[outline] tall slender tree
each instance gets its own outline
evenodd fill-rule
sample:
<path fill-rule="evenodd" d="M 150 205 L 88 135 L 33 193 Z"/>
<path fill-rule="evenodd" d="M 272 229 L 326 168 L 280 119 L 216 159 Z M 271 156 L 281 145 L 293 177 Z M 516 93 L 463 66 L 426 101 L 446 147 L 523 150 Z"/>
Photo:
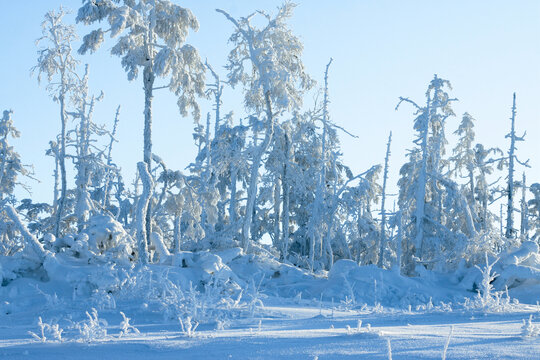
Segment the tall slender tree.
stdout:
<path fill-rule="evenodd" d="M 384 265 L 384 250 L 387 245 L 386 230 L 386 211 L 385 207 L 386 199 L 386 189 L 388 177 L 389 162 L 390 154 L 390 148 L 392 136 L 392 132 L 390 132 L 387 144 L 384 169 L 383 172 L 383 184 L 381 194 L 381 224 L 380 235 L 379 252 L 378 265 L 381 269 Z"/>
<path fill-rule="evenodd" d="M 416 147 L 408 155 L 410 160 L 400 170 L 401 178 L 398 183 L 400 188 L 399 203 L 407 229 L 408 236 L 412 241 L 405 256 L 405 271 L 409 274 L 414 273 L 415 259 L 427 262 L 428 248 L 428 242 L 435 238 L 442 221 L 442 186 L 440 180 L 443 179 L 441 161 L 445 145 L 444 128 L 447 117 L 455 116 L 450 104 L 458 99 L 450 98 L 445 88 L 451 89 L 450 82 L 435 75 L 426 92 L 426 106 L 420 106 L 410 99 L 401 97 L 396 109 L 404 102 L 410 103 L 415 107 L 417 116 L 414 122 L 414 129 L 418 132 L 414 141 Z"/>
<path fill-rule="evenodd" d="M 507 206 L 505 236 L 507 239 L 511 239 L 515 237 L 518 231 L 514 227 L 514 198 L 515 186 L 514 179 L 515 165 L 516 163 L 529 168 L 528 161 L 522 162 L 520 161 L 515 153 L 517 149 L 516 144 L 518 142 L 524 141 L 525 139 L 526 131 L 522 136 L 518 136 L 515 129 L 516 109 L 516 92 L 513 96 L 512 113 L 510 118 L 511 122 L 511 127 L 510 131 L 506 136 L 506 138 L 510 139 L 510 144 L 507 157 L 508 161 L 508 169 L 506 193 L 507 199 Z"/>
<path fill-rule="evenodd" d="M 111 38 L 120 37 L 111 50 L 111 54 L 121 57 L 121 61 L 129 80 L 137 79 L 141 67 L 143 74 L 142 78 L 144 91 L 144 143 L 143 160 L 150 173 L 152 158 L 152 140 L 151 136 L 152 118 L 152 100 L 156 89 L 167 88 L 178 97 L 177 103 L 181 114 L 186 117 L 188 110 L 192 108 L 192 114 L 197 122 L 200 117 L 200 111 L 196 100 L 196 96 L 204 96 L 205 69 L 196 49 L 185 42 L 190 29 L 197 31 L 199 26 L 197 19 L 190 10 L 175 4 L 168 0 L 83 0 L 83 5 L 79 10 L 76 20 L 87 25 L 106 20 L 110 27 L 104 30 L 99 28 L 84 36 L 79 52 L 83 54 L 96 51 L 103 42 L 105 33 L 109 33 Z M 148 202 L 148 208 L 145 212 L 146 216 L 146 234 L 148 242 L 151 234 L 151 202 Z M 156 87 L 154 84 L 157 77 L 169 79 L 168 85 Z"/>
<path fill-rule="evenodd" d="M 77 38 L 74 26 L 64 24 L 63 19 L 66 13 L 62 7 L 58 12 L 50 11 L 45 15 L 45 19 L 42 24 L 42 32 L 43 36 L 36 41 L 37 45 L 45 43 L 45 47 L 39 50 L 38 64 L 32 70 L 38 73 L 38 82 L 45 76 L 48 83 L 47 88 L 52 98 L 59 103 L 61 130 L 58 149 L 58 160 L 60 171 L 61 190 L 58 202 L 54 232 L 55 236 L 59 237 L 61 230 L 61 223 L 65 208 L 67 188 L 66 167 L 65 163 L 66 155 L 67 107 L 69 93 L 77 84 L 76 69 L 78 62 L 73 55 L 72 44 Z"/>
<path fill-rule="evenodd" d="M 293 35 L 286 21 L 292 16 L 294 4 L 288 2 L 279 8 L 274 18 L 262 11 L 237 19 L 222 10 L 216 10 L 225 16 L 233 25 L 235 29 L 229 40 L 235 45 L 229 56 L 227 65 L 229 82 L 233 87 L 239 83 L 245 86 L 244 106 L 257 116 L 264 112 L 264 137 L 261 143 L 254 145 L 248 190 L 245 219 L 242 230 L 242 247 L 247 251 L 249 247 L 251 229 L 253 220 L 261 160 L 271 143 L 277 115 L 283 111 L 294 110 L 302 104 L 302 96 L 305 90 L 312 86 L 312 81 L 305 71 L 301 58 L 303 46 L 299 39 Z M 253 23 L 254 16 L 259 16 L 267 23 L 263 28 L 257 28 Z M 244 68 L 246 60 L 251 65 L 248 69 Z"/>

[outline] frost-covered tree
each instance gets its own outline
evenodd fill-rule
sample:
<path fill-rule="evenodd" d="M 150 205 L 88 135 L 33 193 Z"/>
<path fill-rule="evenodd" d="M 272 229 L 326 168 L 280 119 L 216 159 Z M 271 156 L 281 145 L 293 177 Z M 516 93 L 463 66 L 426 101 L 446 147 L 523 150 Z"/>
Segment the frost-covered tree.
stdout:
<path fill-rule="evenodd" d="M 12 110 L 4 110 L 2 117 L 0 120 L 0 200 L 8 199 L 10 202 L 14 202 L 13 193 L 16 185 L 20 185 L 27 189 L 26 185 L 19 182 L 19 176 L 31 176 L 32 172 L 30 168 L 22 164 L 20 156 L 9 143 L 10 138 L 14 139 L 20 137 L 20 133 L 15 127 L 13 123 L 12 114 Z"/>
<path fill-rule="evenodd" d="M 313 269 L 315 256 L 316 246 L 320 243 L 320 248 L 323 247 L 324 234 L 321 228 L 319 228 L 323 214 L 324 193 L 327 185 L 326 178 L 328 154 L 327 143 L 327 134 L 329 125 L 329 114 L 328 110 L 329 102 L 328 77 L 329 68 L 333 60 L 332 57 L 326 66 L 324 77 L 324 96 L 322 108 L 322 124 L 323 128 L 321 150 L 321 160 L 320 173 L 318 179 L 316 194 L 312 209 L 312 215 L 308 224 L 307 234 L 310 242 L 310 263 L 311 269 Z M 327 244 L 326 251 L 330 251 L 328 249 L 329 244 Z M 334 259 L 330 259 L 329 261 L 330 265 Z"/>
<path fill-rule="evenodd" d="M 111 197 L 111 188 L 113 188 L 115 177 L 117 181 L 116 183 L 117 189 L 121 186 L 119 182 L 121 177 L 120 175 L 119 168 L 113 163 L 112 158 L 112 152 L 113 146 L 116 141 L 116 135 L 120 118 L 120 104 L 117 108 L 113 125 L 113 130 L 109 134 L 109 143 L 107 147 L 106 164 L 107 169 L 104 181 L 103 194 L 101 202 L 103 208 L 107 209 L 110 207 Z M 121 203 L 118 199 L 118 214 L 120 211 Z"/>
<path fill-rule="evenodd" d="M 493 165 L 497 164 L 497 168 L 501 169 L 504 164 L 503 152 L 497 148 L 492 148 L 486 149 L 482 144 L 474 143 L 475 136 L 474 127 L 475 119 L 468 113 L 464 113 L 462 120 L 458 128 L 454 133 L 459 136 L 457 143 L 453 150 L 453 156 L 449 158 L 451 169 L 449 173 L 459 179 L 466 179 L 463 189 L 471 210 L 476 230 L 484 232 L 490 231 L 493 215 L 489 212 L 488 206 L 493 200 L 492 192 L 487 177 L 493 173 Z"/>
<path fill-rule="evenodd" d="M 223 242 L 232 239 L 241 240 L 238 237 L 238 232 L 241 227 L 240 220 L 241 222 L 239 200 L 243 192 L 242 184 L 246 183 L 249 173 L 249 167 L 245 159 L 245 154 L 246 138 L 249 128 L 241 124 L 233 127 L 231 123 L 232 119 L 228 116 L 229 120 L 221 124 L 213 139 L 210 152 L 213 160 L 213 166 L 217 181 L 216 186 L 222 199 L 218 205 L 220 213 L 225 212 L 225 208 L 228 216 L 220 215 L 222 220 L 227 220 L 227 224 L 223 223 L 218 235 Z"/>
<path fill-rule="evenodd" d="M 95 104 L 102 98 L 102 94 L 98 97 L 89 95 L 88 80 L 88 65 L 86 65 L 84 74 L 80 81 L 72 90 L 72 95 L 75 111 L 69 113 L 74 119 L 79 121 L 79 123 L 74 131 L 75 138 L 70 140 L 68 131 L 68 142 L 72 142 L 75 148 L 76 152 L 74 159 L 76 169 L 75 182 L 76 187 L 75 194 L 75 205 L 74 214 L 77 219 L 78 228 L 79 232 L 83 230 L 85 223 L 89 220 L 90 212 L 94 210 L 94 205 L 89 193 L 88 188 L 92 172 L 95 171 L 96 160 L 92 150 L 93 145 L 91 139 L 92 134 L 95 133 L 96 127 L 92 120 Z"/>
<path fill-rule="evenodd" d="M 88 25 L 105 20 L 109 24 L 107 29 L 99 28 L 84 36 L 79 52 L 83 54 L 96 51 L 103 42 L 106 32 L 113 38 L 118 37 L 118 42 L 111 48 L 111 54 L 121 57 L 121 62 L 130 81 L 137 78 L 141 68 L 145 99 L 144 106 L 144 152 L 143 161 L 151 172 L 152 152 L 151 126 L 152 122 L 152 102 L 154 91 L 158 88 L 167 88 L 178 97 L 177 103 L 181 114 L 187 117 L 188 110 L 192 109 L 192 114 L 196 121 L 200 118 L 200 111 L 195 97 L 204 95 L 205 70 L 198 53 L 194 47 L 186 43 L 186 38 L 190 29 L 197 31 L 199 25 L 197 19 L 190 10 L 175 4 L 168 0 L 84 0 L 75 21 Z M 149 240 L 151 232 L 151 210 L 147 208 L 146 231 Z M 165 86 L 156 87 L 154 81 L 160 77 L 170 80 Z M 147 189 L 151 193 L 153 189 Z"/>
<path fill-rule="evenodd" d="M 463 114 L 462 120 L 458 128 L 454 133 L 459 136 L 458 142 L 453 151 L 453 155 L 450 159 L 453 166 L 453 172 L 457 173 L 461 176 L 466 177 L 467 181 L 466 185 L 469 189 L 467 193 L 470 204 L 474 204 L 475 184 L 474 174 L 475 168 L 475 163 L 474 140 L 475 140 L 474 125 L 475 119 L 467 112 Z"/>
<path fill-rule="evenodd" d="M 227 67 L 229 82 L 233 87 L 239 83 L 244 86 L 244 104 L 247 110 L 252 111 L 257 117 L 264 112 L 264 139 L 259 143 L 253 142 L 252 161 L 247 198 L 246 213 L 242 231 L 242 246 L 246 251 L 249 246 L 250 236 L 255 205 L 261 160 L 271 143 L 277 115 L 281 112 L 298 108 L 301 104 L 304 91 L 312 86 L 312 81 L 306 73 L 301 60 L 303 46 L 298 38 L 294 36 L 287 23 L 295 5 L 287 2 L 279 8 L 277 14 L 273 17 L 261 11 L 239 19 L 235 19 L 223 10 L 216 10 L 221 13 L 233 24 L 235 29 L 229 40 L 235 46 L 229 55 Z M 265 24 L 262 28 L 258 28 L 253 21 L 255 17 L 261 17 Z"/>
<path fill-rule="evenodd" d="M 385 205 L 386 201 L 386 188 L 388 176 L 389 161 L 390 153 L 390 148 L 392 136 L 392 132 L 390 132 L 387 144 L 384 166 L 383 175 L 383 183 L 381 193 L 381 222 L 379 250 L 378 266 L 382 268 L 384 265 L 384 259 L 385 249 L 387 245 L 386 225 L 387 221 L 386 217 L 387 217 Z"/>
<path fill-rule="evenodd" d="M 534 183 L 530 185 L 529 189 L 533 196 L 533 198 L 528 201 L 528 212 L 532 220 L 531 223 L 531 227 L 534 232 L 532 239 L 540 242 L 540 183 Z"/>
<path fill-rule="evenodd" d="M 520 230 L 520 237 L 522 242 L 529 240 L 529 236 L 530 226 L 529 219 L 528 204 L 526 200 L 526 192 L 527 188 L 526 183 L 526 176 L 524 172 L 522 175 L 521 190 L 522 188 L 522 196 L 520 204 L 520 213 L 521 217 Z"/>
<path fill-rule="evenodd" d="M 55 236 L 60 235 L 60 226 L 64 212 L 67 194 L 66 159 L 67 105 L 69 93 L 77 84 L 76 68 L 78 61 L 73 57 L 72 42 L 77 39 L 74 26 L 64 24 L 63 19 L 66 13 L 62 7 L 58 12 L 51 11 L 46 14 L 42 26 L 42 37 L 37 40 L 37 45 L 41 44 L 45 46 L 39 50 L 38 64 L 32 70 L 38 73 L 38 81 L 45 77 L 48 83 L 47 89 L 54 100 L 59 103 L 61 128 L 58 147 L 58 161 L 60 173 L 61 190 L 56 211 L 56 220 L 54 232 Z"/>
<path fill-rule="evenodd" d="M 478 174 L 476 178 L 476 184 L 475 189 L 477 198 L 480 206 L 478 220 L 479 228 L 484 231 L 488 231 L 493 225 L 493 220 L 495 220 L 495 216 L 489 212 L 488 206 L 492 201 L 493 195 L 488 182 L 487 176 L 492 174 L 494 170 L 493 164 L 498 163 L 497 168 L 500 170 L 504 164 L 503 159 L 495 159 L 489 155 L 492 154 L 497 154 L 502 155 L 502 151 L 497 148 L 486 149 L 482 144 L 476 144 L 475 149 L 475 163 L 478 170 Z"/>
<path fill-rule="evenodd" d="M 371 210 L 381 196 L 381 188 L 377 183 L 378 177 L 382 167 L 377 165 L 372 167 L 364 173 L 356 176 L 359 180 L 357 186 L 350 186 L 346 189 L 340 200 L 340 208 L 345 210 L 342 216 L 339 220 L 336 225 L 343 223 L 343 231 L 349 242 L 351 256 L 360 264 L 364 265 L 377 263 L 380 255 L 380 249 L 381 229 Z M 390 247 L 388 243 L 385 247 L 385 253 L 389 254 Z M 343 258 L 343 250 L 341 250 L 341 255 Z"/>
<path fill-rule="evenodd" d="M 23 165 L 19 155 L 9 143 L 9 138 L 18 138 L 20 135 L 19 131 L 14 127 L 11 110 L 4 110 L 0 123 L 0 201 L 3 203 L 7 202 L 14 203 L 15 201 L 14 194 L 15 186 L 20 184 L 26 188 L 26 185 L 20 183 L 19 176 L 31 176 L 31 169 Z M 3 212 L 0 217 L 0 255 L 10 255 L 19 250 L 19 245 L 15 236 L 16 228 L 6 215 Z"/>
<path fill-rule="evenodd" d="M 401 177 L 398 183 L 400 188 L 399 201 L 399 206 L 403 213 L 407 235 L 410 242 L 407 247 L 404 260 L 405 271 L 409 274 L 414 273 L 415 262 L 431 262 L 438 251 L 440 243 L 442 230 L 447 231 L 444 227 L 443 200 L 443 185 L 440 180 L 444 179 L 443 170 L 444 163 L 442 158 L 446 141 L 444 137 L 444 128 L 447 117 L 455 116 L 450 104 L 457 99 L 451 99 L 444 88 L 451 88 L 450 81 L 439 78 L 435 75 L 426 92 L 426 106 L 421 106 L 409 99 L 401 97 L 396 110 L 403 101 L 411 104 L 416 108 L 414 126 L 417 135 L 413 143 L 417 146 L 408 153 L 409 162 L 402 166 L 400 173 Z"/>
<path fill-rule="evenodd" d="M 529 168 L 528 161 L 522 162 L 518 159 L 515 153 L 517 149 L 516 144 L 518 142 L 524 141 L 524 139 L 526 132 L 521 136 L 517 136 L 515 128 L 516 108 L 516 95 L 514 92 L 513 98 L 511 121 L 511 127 L 510 131 L 506 136 L 506 138 L 510 139 L 510 144 L 507 157 L 508 163 L 507 185 L 506 189 L 507 203 L 505 238 L 510 239 L 515 238 L 517 231 L 514 227 L 514 202 L 515 184 L 514 179 L 515 165 L 516 163 Z"/>

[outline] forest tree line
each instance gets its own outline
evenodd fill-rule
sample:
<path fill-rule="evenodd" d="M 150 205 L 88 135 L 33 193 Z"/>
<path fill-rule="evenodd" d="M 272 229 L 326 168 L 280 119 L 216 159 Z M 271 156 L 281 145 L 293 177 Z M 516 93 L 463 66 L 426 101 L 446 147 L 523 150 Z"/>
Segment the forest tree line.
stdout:
<path fill-rule="evenodd" d="M 22 177 L 33 176 L 8 140 L 21 135 L 15 128 L 12 111 L 4 111 L 0 124 L 0 193 L 4 206 L 1 227 L 0 255 L 11 255 L 21 250 L 32 236 L 39 241 L 30 246 L 58 251 L 60 247 L 80 247 L 101 255 L 119 244 L 85 244 L 85 232 L 94 223 L 113 221 L 121 225 L 134 241 L 122 248 L 132 262 L 146 264 L 172 253 L 241 247 L 245 252 L 262 252 L 311 271 L 328 270 L 337 259 L 351 259 L 362 265 L 375 264 L 380 267 L 400 269 L 403 274 L 414 275 L 417 265 L 440 271 L 453 271 L 464 261 L 469 267 L 483 260 L 485 253 L 495 254 L 526 241 L 540 241 L 540 183 L 528 184 L 523 171 L 530 165 L 518 156 L 516 144 L 526 139 L 518 130 L 516 95 L 509 99 L 507 148 L 490 148 L 475 141 L 475 118 L 465 112 L 457 129 L 446 128 L 447 119 L 457 116 L 452 109 L 453 98 L 450 82 L 435 75 L 428 85 L 424 99 L 396 98 L 398 111 L 410 111 L 415 134 L 405 164 L 401 165 L 397 203 L 392 204 L 387 197 L 388 169 L 391 165 L 391 132 L 383 162 L 355 175 L 344 162 L 338 135 L 351 136 L 330 114 L 332 58 L 324 70 L 324 82 L 318 86 L 306 71 L 302 59 L 303 44 L 288 26 L 295 4 L 286 1 L 274 14 L 259 11 L 238 19 L 223 10 L 217 10 L 231 26 L 230 49 L 223 79 L 211 64 L 203 62 L 196 48 L 186 42 L 190 31 L 197 31 L 199 23 L 191 11 L 166 0 L 86 0 L 78 11 L 75 22 L 95 27 L 83 36 L 79 50 L 72 47 L 78 38 L 74 25 L 65 23 L 65 10 L 51 11 L 45 15 L 34 74 L 58 106 L 58 121 L 61 130 L 45 153 L 54 159 L 53 203 L 36 203 L 29 199 L 16 199 L 14 192 Z M 78 61 L 78 54 L 95 53 L 105 42 L 119 59 L 128 79 L 144 86 L 144 148 L 135 184 L 126 184 L 113 157 L 121 109 L 115 109 L 113 126 L 102 125 L 93 115 L 103 96 L 89 90 L 90 67 Z M 156 78 L 166 81 L 165 87 L 176 96 L 180 114 L 195 119 L 193 138 L 198 154 L 184 171 L 172 169 L 152 150 L 152 102 L 157 93 Z M 221 96 L 226 92 L 242 92 L 247 117 L 235 118 Z M 203 98 L 211 99 L 213 106 L 204 116 L 198 102 Z M 320 86 L 316 101 L 305 102 L 308 92 Z M 445 136 L 453 129 L 459 141 L 451 147 Z M 67 180 L 68 167 L 74 167 L 74 186 Z M 498 201 L 506 205 L 497 213 L 492 205 Z"/>

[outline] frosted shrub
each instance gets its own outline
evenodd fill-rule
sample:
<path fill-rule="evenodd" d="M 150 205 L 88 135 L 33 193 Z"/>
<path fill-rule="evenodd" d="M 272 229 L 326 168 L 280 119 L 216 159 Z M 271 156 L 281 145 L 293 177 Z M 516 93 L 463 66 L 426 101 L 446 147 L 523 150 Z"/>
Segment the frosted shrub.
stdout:
<path fill-rule="evenodd" d="M 91 342 L 97 340 L 105 338 L 107 334 L 106 326 L 109 324 L 103 319 L 99 319 L 97 310 L 94 308 L 92 308 L 90 314 L 87 310 L 86 314 L 89 320 L 84 320 L 80 322 L 75 324 L 75 328 L 79 331 L 80 335 L 80 340 L 87 342 Z"/>
<path fill-rule="evenodd" d="M 342 310 L 349 311 L 356 305 L 354 299 L 350 298 L 349 296 L 345 296 L 345 299 L 340 301 Z"/>
<path fill-rule="evenodd" d="M 529 339 L 537 337 L 540 335 L 540 326 L 536 325 L 532 323 L 532 315 L 531 313 L 528 320 L 523 320 L 522 330 L 521 334 L 522 338 L 527 339 Z"/>
<path fill-rule="evenodd" d="M 165 320 L 174 320 L 188 317 L 201 323 L 214 323 L 221 319 L 234 318 L 247 308 L 250 314 L 262 305 L 257 289 L 253 290 L 248 288 L 244 293 L 236 283 L 228 279 L 224 279 L 216 275 L 203 285 L 196 286 L 190 282 L 188 286 L 182 285 L 180 281 L 175 279 L 175 273 L 171 270 L 157 270 L 153 268 L 142 268 L 142 270 L 134 272 L 127 281 L 126 285 L 121 290 L 120 296 L 131 299 L 138 298 L 149 305 L 156 307 L 164 314 Z"/>
<path fill-rule="evenodd" d="M 46 293 L 41 290 L 38 286 L 39 285 L 34 285 L 35 288 L 37 292 L 45 297 L 46 303 L 45 307 L 49 309 L 52 309 L 61 307 L 65 305 L 65 302 L 58 297 L 56 293 L 52 295 Z"/>
<path fill-rule="evenodd" d="M 493 286 L 490 284 L 497 278 L 498 274 L 492 271 L 493 266 L 499 261 L 498 257 L 493 263 L 489 264 L 489 260 L 486 252 L 485 259 L 486 265 L 483 269 L 475 265 L 476 268 L 480 271 L 482 275 L 482 279 L 481 284 L 479 289 L 478 298 L 482 307 L 486 308 L 492 306 L 495 299 L 495 294 L 493 291 Z"/>
<path fill-rule="evenodd" d="M 126 316 L 123 312 L 119 312 L 123 318 L 123 319 L 120 325 L 121 330 L 119 334 L 119 338 L 120 337 L 124 336 L 132 332 L 136 334 L 140 334 L 140 332 L 137 328 L 130 324 L 131 319 Z"/>
<path fill-rule="evenodd" d="M 476 296 L 472 301 L 466 298 L 464 305 L 465 308 L 471 310 L 482 310 L 488 312 L 501 312 L 513 310 L 514 305 L 518 303 L 517 299 L 511 300 L 508 293 L 508 288 L 504 291 L 494 291 L 493 285 L 491 284 L 499 275 L 493 271 L 493 266 L 499 261 L 498 257 L 491 265 L 486 252 L 485 259 L 486 263 L 485 267 L 481 268 L 477 266 L 476 267 L 482 273 L 482 279 Z"/>
<path fill-rule="evenodd" d="M 107 291 L 103 289 L 98 289 L 93 292 L 90 300 L 94 308 L 99 310 L 112 309 L 116 309 L 116 302 L 114 296 Z"/>
<path fill-rule="evenodd" d="M 261 299 L 266 295 L 261 294 L 259 290 L 262 283 L 264 279 L 264 275 L 260 281 L 258 285 L 256 286 L 253 278 L 249 287 L 248 286 L 246 297 L 248 302 L 247 305 L 250 316 L 253 317 L 256 311 L 265 307 Z"/>
<path fill-rule="evenodd" d="M 192 321 L 191 317 L 187 316 L 183 321 L 180 317 L 178 319 L 180 323 L 182 331 L 183 334 L 188 337 L 193 337 L 195 333 L 197 326 L 198 328 L 199 323 L 195 321 Z"/>
<path fill-rule="evenodd" d="M 63 341 L 62 337 L 63 329 L 60 328 L 58 324 L 50 323 L 44 323 L 41 317 L 39 317 L 38 320 L 39 334 L 30 331 L 28 332 L 32 337 L 38 341 L 42 342 L 46 342 L 47 340 L 58 341 Z"/>

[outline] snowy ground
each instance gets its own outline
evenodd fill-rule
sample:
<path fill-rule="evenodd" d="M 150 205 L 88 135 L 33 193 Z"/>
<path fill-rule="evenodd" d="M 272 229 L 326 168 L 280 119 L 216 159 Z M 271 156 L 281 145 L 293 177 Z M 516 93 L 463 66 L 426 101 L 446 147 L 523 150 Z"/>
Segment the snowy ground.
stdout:
<path fill-rule="evenodd" d="M 4 282 L 0 289 L 0 359 L 167 359 L 389 359 L 388 342 L 394 359 L 441 359 L 448 341 L 446 359 L 540 359 L 540 287 L 537 280 L 522 281 L 508 292 L 496 292 L 488 305 L 483 305 L 469 288 L 481 280 L 480 270 L 472 269 L 449 275 L 426 272 L 412 278 L 402 276 L 391 270 L 382 270 L 374 266 L 360 266 L 349 260 L 338 260 L 330 272 L 314 274 L 260 255 L 244 255 L 239 248 L 219 252 L 181 253 L 163 263 L 140 267 L 114 265 L 99 258 L 75 258 L 68 252 L 49 256 L 41 268 L 16 258 L 2 258 Z M 531 317 L 530 336 L 524 336 L 523 321 Z M 197 320 L 201 323 L 190 333 L 188 323 L 194 326 Z M 523 273 L 513 265 L 511 274 Z M 128 325 L 121 312 L 131 319 Z M 528 269 L 536 277 L 536 267 Z M 502 274 L 510 274 L 509 270 L 501 269 Z M 38 324 L 42 320 L 43 334 Z"/>
<path fill-rule="evenodd" d="M 35 313 L 25 313 L 0 318 L 0 359 L 67 359 L 75 356 L 79 359 L 110 358 L 119 359 L 303 359 L 388 359 L 388 340 L 390 340 L 393 359 L 441 359 L 444 346 L 453 325 L 454 327 L 447 353 L 447 359 L 540 359 L 540 342 L 538 338 L 526 339 L 521 336 L 522 321 L 531 315 L 540 316 L 540 307 L 521 305 L 519 311 L 508 314 L 486 314 L 462 311 L 437 313 L 398 311 L 382 308 L 366 308 L 362 310 L 332 310 L 332 304 L 324 303 L 322 307 L 310 307 L 297 304 L 281 305 L 265 305 L 257 317 L 230 321 L 223 330 L 216 330 L 216 323 L 211 323 L 199 326 L 191 337 L 183 332 L 178 322 L 163 322 L 161 314 L 142 312 L 127 314 L 141 334 L 130 333 L 119 338 L 121 317 L 118 310 L 99 311 L 99 317 L 107 320 L 107 335 L 98 336 L 90 341 L 69 339 L 74 335 L 67 330 L 63 331 L 64 342 L 59 342 L 52 339 L 44 343 L 34 340 L 27 331 L 39 332 Z M 58 319 L 58 313 L 46 310 L 42 315 L 44 322 L 52 320 L 67 328 L 67 320 Z M 86 315 L 73 315 L 71 322 L 82 321 Z M 271 304 L 277 299 L 266 299 Z"/>

